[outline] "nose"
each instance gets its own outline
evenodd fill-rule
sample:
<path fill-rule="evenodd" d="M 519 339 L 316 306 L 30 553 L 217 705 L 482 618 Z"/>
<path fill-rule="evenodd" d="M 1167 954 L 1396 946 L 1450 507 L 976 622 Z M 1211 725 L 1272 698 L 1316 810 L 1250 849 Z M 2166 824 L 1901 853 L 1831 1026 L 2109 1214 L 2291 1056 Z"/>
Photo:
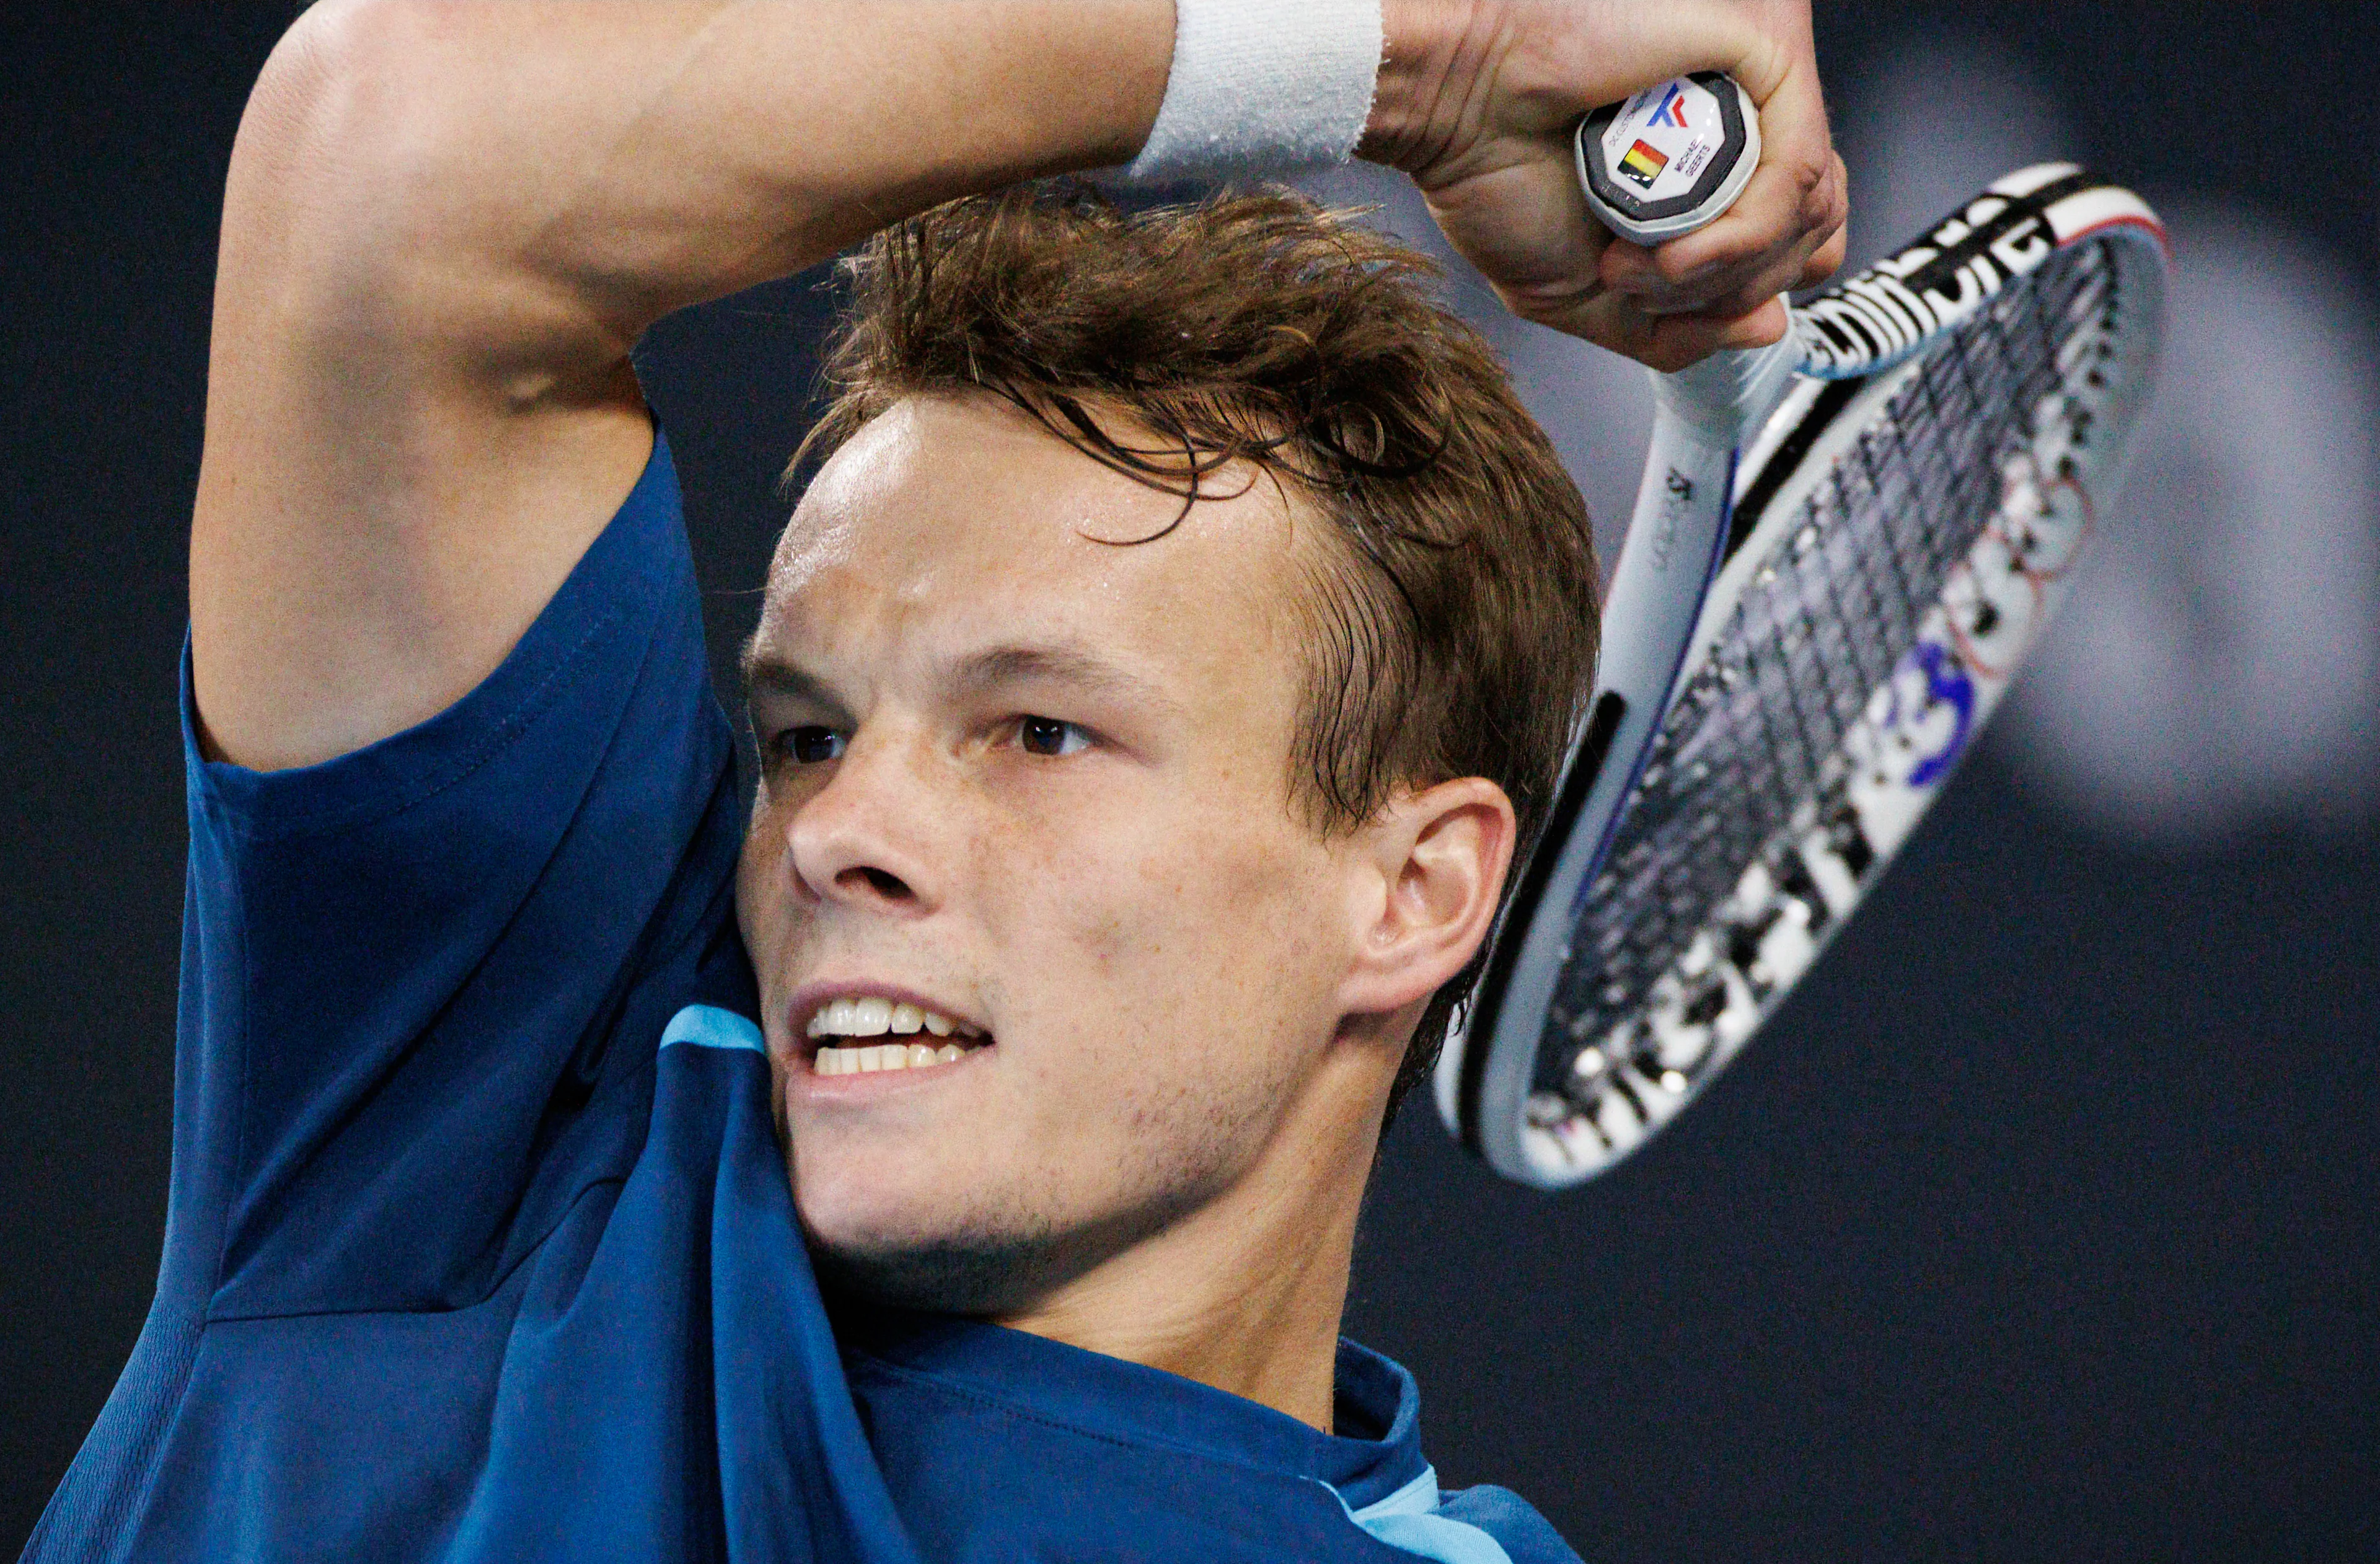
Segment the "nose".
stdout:
<path fill-rule="evenodd" d="M 927 762 L 919 742 L 863 732 L 853 737 L 826 784 L 795 809 L 786 824 L 789 867 L 795 891 L 806 900 L 882 915 L 921 916 L 936 904 L 937 885 L 929 866 L 924 830 L 933 818 L 922 769 Z"/>

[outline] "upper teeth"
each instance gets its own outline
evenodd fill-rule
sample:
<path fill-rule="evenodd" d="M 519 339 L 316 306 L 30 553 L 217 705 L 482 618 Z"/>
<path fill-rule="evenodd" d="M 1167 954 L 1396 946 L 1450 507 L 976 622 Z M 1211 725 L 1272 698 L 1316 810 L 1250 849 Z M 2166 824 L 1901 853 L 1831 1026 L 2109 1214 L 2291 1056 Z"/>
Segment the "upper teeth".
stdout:
<path fill-rule="evenodd" d="M 821 1007 L 808 1022 L 807 1033 L 811 1038 L 826 1036 L 871 1037 L 888 1034 L 905 1035 L 924 1030 L 937 1037 L 981 1037 L 983 1029 L 910 1003 L 872 996 L 837 999 Z"/>

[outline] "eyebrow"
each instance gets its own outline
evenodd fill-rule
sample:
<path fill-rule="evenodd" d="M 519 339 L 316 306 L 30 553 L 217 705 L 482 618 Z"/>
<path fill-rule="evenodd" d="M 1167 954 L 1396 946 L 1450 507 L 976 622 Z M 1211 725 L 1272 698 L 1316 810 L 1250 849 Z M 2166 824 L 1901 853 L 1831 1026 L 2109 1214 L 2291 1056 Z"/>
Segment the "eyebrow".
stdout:
<path fill-rule="evenodd" d="M 1080 648 L 1062 645 L 1017 644 L 986 649 L 961 659 L 951 671 L 954 685 L 974 696 L 1012 685 L 1044 683 L 1063 685 L 1170 710 L 1178 709 L 1178 703 L 1151 681 Z"/>
<path fill-rule="evenodd" d="M 757 634 L 747 642 L 738 661 L 747 705 L 762 697 L 806 702 L 840 714 L 844 709 L 842 701 L 820 678 L 763 648 Z"/>
<path fill-rule="evenodd" d="M 1058 644 L 1014 644 L 985 649 L 960 659 L 949 671 L 950 681 L 961 691 L 974 697 L 1008 685 L 1039 683 L 1064 685 L 1173 711 L 1180 704 L 1149 680 L 1080 648 Z M 763 647 L 757 636 L 747 642 L 739 661 L 747 701 L 763 696 L 807 702 L 840 712 L 844 703 L 822 679 Z"/>

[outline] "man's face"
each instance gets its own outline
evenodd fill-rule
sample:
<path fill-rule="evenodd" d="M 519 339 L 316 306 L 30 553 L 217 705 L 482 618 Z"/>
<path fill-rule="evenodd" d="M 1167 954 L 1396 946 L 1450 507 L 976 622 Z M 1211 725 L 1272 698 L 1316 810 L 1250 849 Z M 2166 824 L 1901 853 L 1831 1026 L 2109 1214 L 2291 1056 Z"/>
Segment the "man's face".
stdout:
<path fill-rule="evenodd" d="M 868 424 L 819 474 L 777 550 L 753 657 L 752 711 L 764 772 L 738 883 L 740 918 L 756 964 L 797 1205 L 831 1270 L 880 1298 L 974 1313 L 1012 1309 L 1227 1190 L 1254 1165 L 1318 1069 L 1341 1018 L 1336 1000 L 1363 923 L 1361 870 L 1349 842 L 1323 840 L 1293 811 L 1287 784 L 1305 663 L 1295 607 L 1307 577 L 1315 526 L 1264 479 L 1166 529 L 1181 502 L 1099 467 L 1002 402 L 972 398 L 911 398 Z M 872 1070 L 892 1048 L 932 1064 Z"/>

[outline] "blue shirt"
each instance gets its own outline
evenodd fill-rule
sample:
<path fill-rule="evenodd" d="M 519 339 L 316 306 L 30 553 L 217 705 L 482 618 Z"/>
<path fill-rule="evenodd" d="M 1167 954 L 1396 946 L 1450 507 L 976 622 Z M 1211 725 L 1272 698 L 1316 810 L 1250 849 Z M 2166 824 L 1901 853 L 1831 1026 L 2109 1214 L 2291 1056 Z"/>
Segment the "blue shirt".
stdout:
<path fill-rule="evenodd" d="M 189 831 L 172 1184 L 158 1294 L 128 1368 L 28 1546 L 28 1559 L 736 1559 L 740 1560 L 1306 1559 L 1534 1564 L 1573 1558 L 1535 1511 L 1496 1488 L 1442 1497 L 1420 1451 L 1414 1383 L 1388 1359 L 1342 1344 L 1338 1436 L 1181 1377 L 977 1321 L 854 1309 L 831 1317 L 803 1246 L 770 1112 L 770 1078 L 731 894 L 742 825 L 727 723 L 710 691 L 696 589 L 668 449 L 660 443 L 637 488 L 502 667 L 455 707 L 417 728 L 321 766 L 262 774 L 200 758 L 184 676 Z"/>

